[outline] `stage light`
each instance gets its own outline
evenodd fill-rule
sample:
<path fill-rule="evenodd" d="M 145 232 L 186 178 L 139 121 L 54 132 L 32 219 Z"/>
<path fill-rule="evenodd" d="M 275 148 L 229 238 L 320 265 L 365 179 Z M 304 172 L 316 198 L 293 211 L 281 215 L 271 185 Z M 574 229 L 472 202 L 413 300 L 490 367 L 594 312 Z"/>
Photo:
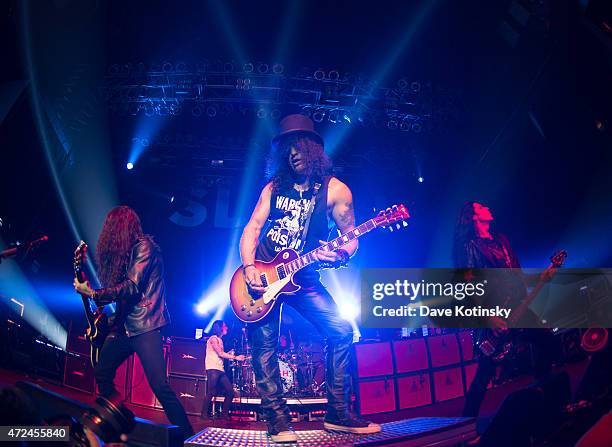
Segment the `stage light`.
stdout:
<path fill-rule="evenodd" d="M 254 68 L 254 65 L 251 63 L 245 63 L 243 66 L 243 70 L 245 73 L 249 73 L 253 72 Z"/>
<path fill-rule="evenodd" d="M 129 162 L 126 164 L 126 168 L 129 170 L 132 170 L 134 166 L 133 163 Z"/>
<path fill-rule="evenodd" d="M 166 73 L 172 72 L 174 67 L 173 67 L 172 63 L 168 62 L 165 62 L 162 67 L 162 70 Z"/>
<path fill-rule="evenodd" d="M 259 119 L 264 119 L 267 115 L 267 114 L 266 110 L 262 107 L 258 109 L 256 114 Z"/>
<path fill-rule="evenodd" d="M 337 109 L 333 109 L 335 110 L 330 111 L 328 115 L 328 120 L 332 123 L 337 124 L 340 119 L 340 111 Z"/>
<path fill-rule="evenodd" d="M 213 105 L 209 105 L 206 109 L 206 113 L 208 117 L 212 118 L 216 116 L 217 114 L 217 107 Z"/>
<path fill-rule="evenodd" d="M 282 74 L 284 71 L 284 66 L 281 64 L 277 64 L 274 64 L 272 69 L 273 73 L 278 74 Z"/>
<path fill-rule="evenodd" d="M 260 74 L 264 74 L 268 72 L 269 68 L 268 64 L 262 63 L 261 62 L 258 66 L 258 71 Z"/>
<path fill-rule="evenodd" d="M 324 79 L 325 77 L 325 73 L 323 70 L 319 69 L 315 71 L 313 75 L 315 79 L 320 81 Z"/>
<path fill-rule="evenodd" d="M 320 123 L 324 120 L 325 116 L 325 115 L 324 111 L 317 110 L 312 114 L 312 118 L 314 122 Z"/>
<path fill-rule="evenodd" d="M 400 89 L 404 90 L 407 88 L 408 84 L 407 80 L 405 78 L 401 78 L 401 79 L 397 81 L 397 85 Z"/>
<path fill-rule="evenodd" d="M 393 119 L 389 119 L 387 122 L 387 126 L 390 130 L 394 130 L 398 128 L 398 124 L 397 120 Z"/>
<path fill-rule="evenodd" d="M 175 197 L 176 196 L 172 195 L 169 200 L 171 204 L 172 203 L 175 201 Z"/>
<path fill-rule="evenodd" d="M 336 70 L 331 70 L 328 74 L 328 78 L 333 81 L 337 81 L 340 77 L 340 75 L 338 71 Z"/>
<path fill-rule="evenodd" d="M 197 105 L 193 107 L 191 111 L 193 117 L 199 117 L 202 115 L 203 111 L 201 106 L 199 105 Z"/>
<path fill-rule="evenodd" d="M 409 131 L 411 128 L 411 123 L 409 120 L 405 119 L 401 121 L 399 125 L 399 129 L 402 131 Z"/>
<path fill-rule="evenodd" d="M 354 321 L 358 318 L 360 314 L 360 310 L 358 306 L 353 303 L 351 299 L 347 298 L 341 298 L 338 305 L 341 317 L 348 321 Z"/>
<path fill-rule="evenodd" d="M 421 124 L 417 122 L 416 122 L 412 124 L 412 130 L 416 133 L 417 133 L 421 132 L 422 128 Z"/>
<path fill-rule="evenodd" d="M 419 183 L 423 183 L 424 182 L 424 178 L 420 176 L 419 178 L 418 176 L 418 181 Z"/>
<path fill-rule="evenodd" d="M 418 93 L 421 89 L 421 85 L 419 82 L 415 81 L 411 83 L 411 88 L 413 92 Z"/>

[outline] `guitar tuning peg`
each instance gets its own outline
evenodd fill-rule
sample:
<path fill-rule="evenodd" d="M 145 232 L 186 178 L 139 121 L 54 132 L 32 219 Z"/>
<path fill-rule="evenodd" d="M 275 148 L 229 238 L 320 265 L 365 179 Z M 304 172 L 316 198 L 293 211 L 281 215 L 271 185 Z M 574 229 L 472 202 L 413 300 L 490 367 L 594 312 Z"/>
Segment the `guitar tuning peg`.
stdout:
<path fill-rule="evenodd" d="M 403 227 L 408 227 L 408 225 L 406 221 L 403 221 L 402 224 Z"/>
<path fill-rule="evenodd" d="M 390 230 L 388 231 L 393 232 L 394 230 L 392 226 L 391 226 L 387 228 Z"/>
<path fill-rule="evenodd" d="M 398 210 L 398 207 L 396 204 L 392 206 L 392 208 L 395 212 L 396 211 Z"/>
<path fill-rule="evenodd" d="M 397 222 L 396 227 L 398 230 L 401 228 L 401 225 L 398 223 Z"/>

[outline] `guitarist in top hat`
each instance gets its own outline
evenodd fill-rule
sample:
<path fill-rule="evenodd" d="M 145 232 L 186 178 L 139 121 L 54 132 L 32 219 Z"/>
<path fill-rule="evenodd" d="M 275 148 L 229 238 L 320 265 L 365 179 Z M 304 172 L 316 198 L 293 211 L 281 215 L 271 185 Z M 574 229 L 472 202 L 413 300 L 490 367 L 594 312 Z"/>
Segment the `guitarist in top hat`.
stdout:
<path fill-rule="evenodd" d="M 509 275 L 503 284 L 496 284 L 496 290 L 503 291 L 515 304 L 526 296 L 526 281 L 535 280 L 549 281 L 556 271 L 551 266 L 535 278 L 531 278 L 520 272 L 520 263 L 506 236 L 492 231 L 493 215 L 488 207 L 478 202 L 467 202 L 461 210 L 455 230 L 453 253 L 455 267 L 480 269 L 493 268 L 516 269 L 516 275 Z M 535 351 L 534 375 L 539 379 L 551 371 L 555 339 L 548 329 L 508 329 L 504 321 L 493 316 L 488 323 L 495 330 L 510 331 L 510 336 L 532 344 Z M 486 394 L 487 385 L 495 373 L 497 363 L 491 356 L 480 355 L 476 374 L 467 393 L 463 416 L 476 417 Z M 529 319 L 536 318 L 534 313 L 527 312 L 525 317 Z"/>
<path fill-rule="evenodd" d="M 351 190 L 331 174 L 331 162 L 325 153 L 323 140 L 308 117 L 301 115 L 290 115 L 281 120 L 279 133 L 272 141 L 272 147 L 268 162 L 269 183 L 264 187 L 250 219 L 243 232 L 240 244 L 244 280 L 253 294 L 262 294 L 265 290 L 258 269 L 253 265 L 255 260 L 270 261 L 281 249 L 292 248 L 302 253 L 315 248 L 328 239 L 330 224 L 335 224 L 342 234 L 354 228 L 355 224 Z M 351 413 L 349 406 L 349 365 L 353 334 L 350 324 L 342 318 L 332 297 L 320 281 L 319 271 L 310 265 L 294 275 L 294 281 L 301 286 L 300 290 L 283 299 L 314 325 L 327 340 L 326 380 L 328 404 L 324 425 L 326 429 L 357 433 L 374 433 L 380 431 L 380 426 L 358 418 Z M 277 357 L 281 306 L 276 306 L 264 319 L 249 325 L 249 337 L 252 348 L 254 372 L 268 426 L 268 432 L 274 442 L 295 442 L 297 437 L 289 425 L 289 410 L 283 396 Z M 337 268 L 345 265 L 358 248 L 358 243 L 356 238 L 336 251 L 321 250 L 317 252 L 318 268 Z"/>
<path fill-rule="evenodd" d="M 180 427 L 185 438 L 194 434 L 182 405 L 167 382 L 161 332 L 161 328 L 171 323 L 165 300 L 164 270 L 160 247 L 149 236 L 144 234 L 137 213 L 127 206 L 120 206 L 111 210 L 106 217 L 96 247 L 97 272 L 104 288 L 93 290 L 88 282 L 73 281 L 76 291 L 93 299 L 99 307 L 115 301 L 117 308 L 111 331 L 105 339 L 95 371 L 95 376 L 101 395 L 108 399 L 116 398 L 118 394 L 113 383 L 117 369 L 126 358 L 134 352 L 138 355 L 151 388 L 163 407 L 170 422 Z"/>

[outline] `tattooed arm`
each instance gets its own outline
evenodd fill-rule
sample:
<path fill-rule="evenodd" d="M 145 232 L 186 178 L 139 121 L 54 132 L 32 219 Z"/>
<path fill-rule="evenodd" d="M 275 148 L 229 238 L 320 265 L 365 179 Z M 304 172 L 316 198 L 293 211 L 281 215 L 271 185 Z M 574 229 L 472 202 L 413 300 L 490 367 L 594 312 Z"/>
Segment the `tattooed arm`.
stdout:
<path fill-rule="evenodd" d="M 355 218 L 354 214 L 352 194 L 348 186 L 333 176 L 330 180 L 328 190 L 328 201 L 331 202 L 331 215 L 341 233 L 344 233 L 355 228 Z M 342 247 L 352 257 L 357 250 L 358 246 L 358 239 L 354 239 Z"/>

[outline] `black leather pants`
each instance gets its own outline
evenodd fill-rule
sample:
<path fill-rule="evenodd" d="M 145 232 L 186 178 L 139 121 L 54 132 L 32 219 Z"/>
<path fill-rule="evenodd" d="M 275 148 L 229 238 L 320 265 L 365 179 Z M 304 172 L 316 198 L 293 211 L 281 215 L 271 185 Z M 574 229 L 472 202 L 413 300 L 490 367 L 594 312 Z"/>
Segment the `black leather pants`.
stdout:
<path fill-rule="evenodd" d="M 306 319 L 327 339 L 326 358 L 326 380 L 328 404 L 327 413 L 341 418 L 349 412 L 351 344 L 353 336 L 351 324 L 340 317 L 338 307 L 327 290 L 319 282 L 313 286 L 301 289 L 293 295 L 284 295 L 284 303 L 293 307 Z M 258 391 L 262 400 L 262 409 L 268 422 L 273 425 L 280 421 L 289 422 L 289 411 L 284 399 L 277 357 L 281 306 L 279 302 L 270 314 L 261 321 L 249 325 L 249 337 L 252 348 L 254 370 Z"/>

